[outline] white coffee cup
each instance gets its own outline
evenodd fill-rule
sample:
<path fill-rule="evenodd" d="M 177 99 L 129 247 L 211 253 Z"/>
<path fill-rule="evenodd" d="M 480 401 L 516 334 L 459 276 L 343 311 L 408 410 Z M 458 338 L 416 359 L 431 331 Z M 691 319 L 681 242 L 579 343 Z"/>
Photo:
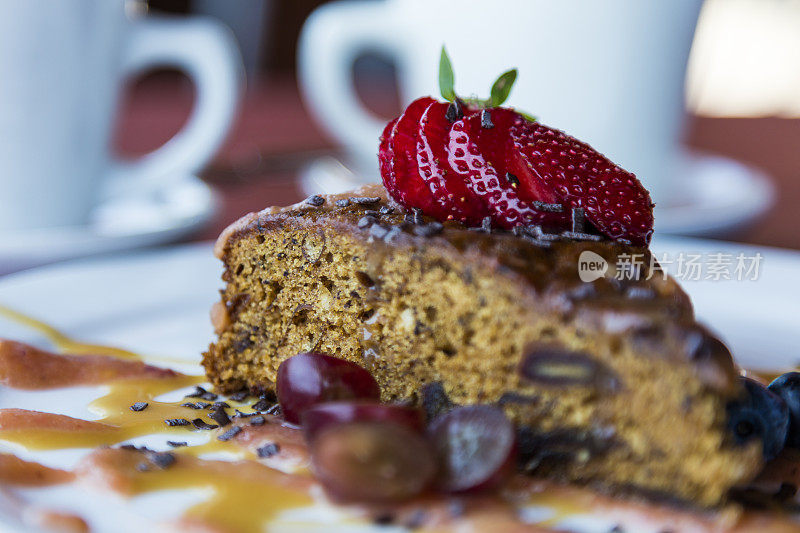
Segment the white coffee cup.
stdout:
<path fill-rule="evenodd" d="M 200 19 L 183 20 L 128 16 L 124 0 L 0 0 L 0 185 L 0 230 L 85 224 L 93 207 L 104 197 L 164 185 L 169 181 L 182 179 L 208 161 L 222 141 L 232 119 L 239 95 L 241 65 L 236 45 L 228 30 L 216 21 Z M 123 79 L 147 68 L 160 65 L 177 67 L 188 75 L 196 86 L 196 105 L 184 128 L 162 147 L 134 162 L 116 160 L 109 151 L 110 135 Z"/>
<path fill-rule="evenodd" d="M 542 122 L 565 131 L 589 143 L 621 165 L 638 174 L 659 200 L 668 192 L 684 113 L 683 100 L 684 73 L 701 0 L 462 0 L 389 0 L 381 1 L 344 1 L 322 6 L 311 15 L 302 31 L 299 58 L 300 82 L 306 101 L 321 124 L 370 170 L 369 180 L 374 180 L 378 137 L 386 121 L 370 114 L 355 93 L 351 72 L 354 59 L 369 49 L 390 55 L 396 61 L 403 103 L 425 95 L 438 96 L 438 64 L 441 47 L 445 44 L 454 65 L 457 94 L 487 97 L 494 78 L 507 69 L 517 67 L 520 72 L 508 103 L 538 117 Z"/>

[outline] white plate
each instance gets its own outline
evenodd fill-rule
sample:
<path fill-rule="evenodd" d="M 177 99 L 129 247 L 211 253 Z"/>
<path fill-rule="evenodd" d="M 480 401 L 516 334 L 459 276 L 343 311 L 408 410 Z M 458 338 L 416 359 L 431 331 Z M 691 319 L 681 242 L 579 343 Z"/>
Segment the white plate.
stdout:
<path fill-rule="evenodd" d="M 753 167 L 725 157 L 695 154 L 683 154 L 677 168 L 674 187 L 662 187 L 673 191 L 674 196 L 657 204 L 655 211 L 656 231 L 661 234 L 700 236 L 724 236 L 752 221 L 765 211 L 774 201 L 774 187 L 764 173 Z M 377 174 L 360 172 L 346 162 L 327 156 L 313 161 L 302 170 L 300 178 L 303 190 L 308 194 L 337 193 L 352 189 L 367 182 L 380 180 Z"/>
<path fill-rule="evenodd" d="M 182 180 L 173 182 L 168 186 L 149 193 L 110 200 L 98 206 L 91 215 L 91 221 L 83 226 L 7 231 L 0 231 L 0 274 L 29 267 L 73 258 L 150 246 L 173 241 L 191 233 L 208 221 L 215 208 L 215 197 L 210 187 L 197 177 L 189 175 Z"/>
<path fill-rule="evenodd" d="M 197 363 L 213 334 L 208 318 L 208 310 L 219 294 L 221 266 L 212 255 L 210 243 L 84 260 L 35 269 L 0 279 L 0 303 L 39 318 L 80 339 L 125 347 L 140 353 L 167 356 Z M 757 281 L 700 281 L 683 283 L 694 300 L 698 316 L 723 336 L 744 365 L 779 369 L 798 362 L 797 333 L 800 302 L 796 276 L 800 273 L 800 253 L 781 250 L 749 247 L 728 243 L 666 237 L 657 239 L 652 246 L 655 252 L 677 258 L 680 253 L 763 255 Z M 140 531 L 150 521 L 172 516 L 187 505 L 198 501 L 198 494 L 171 492 L 124 501 L 110 495 L 56 487 L 24 491 L 34 500 L 58 508 L 79 510 L 98 531 Z M 34 394 L 0 388 L 0 406 L 47 410 L 86 416 L 86 389 Z M 56 467 L 70 467 L 79 456 L 79 452 L 15 452 Z M 46 346 L 46 342 L 36 333 L 0 318 L 0 336 Z M 601 530 L 596 520 L 590 530 Z M 4 520 L 0 497 L 0 523 Z"/>

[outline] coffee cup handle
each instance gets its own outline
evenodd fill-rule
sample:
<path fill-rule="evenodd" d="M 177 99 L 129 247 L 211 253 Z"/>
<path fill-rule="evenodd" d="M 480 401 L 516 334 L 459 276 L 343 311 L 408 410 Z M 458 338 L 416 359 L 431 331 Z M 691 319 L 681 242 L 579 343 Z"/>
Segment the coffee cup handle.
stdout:
<path fill-rule="evenodd" d="M 388 13 L 387 2 L 345 1 L 323 6 L 314 11 L 305 23 L 300 38 L 298 53 L 298 69 L 299 79 L 305 102 L 324 128 L 347 148 L 361 156 L 374 156 L 377 152 L 377 143 L 386 121 L 370 113 L 357 96 L 352 75 L 352 66 L 359 54 L 366 50 L 377 50 L 398 59 L 402 58 L 403 43 L 398 37 L 398 29 L 395 18 Z"/>
<path fill-rule="evenodd" d="M 166 181 L 178 181 L 186 178 L 187 174 L 198 171 L 209 161 L 223 141 L 232 121 L 240 94 L 243 77 L 240 55 L 233 36 L 226 27 L 215 21 L 198 17 L 187 20 L 177 20 L 147 17 L 132 23 L 130 37 L 123 54 L 122 75 L 129 78 L 153 66 L 173 66 L 185 72 L 196 86 L 196 95 L 194 107 L 184 127 L 162 146 L 134 161 L 114 160 L 107 195 L 114 196 L 162 187 Z"/>

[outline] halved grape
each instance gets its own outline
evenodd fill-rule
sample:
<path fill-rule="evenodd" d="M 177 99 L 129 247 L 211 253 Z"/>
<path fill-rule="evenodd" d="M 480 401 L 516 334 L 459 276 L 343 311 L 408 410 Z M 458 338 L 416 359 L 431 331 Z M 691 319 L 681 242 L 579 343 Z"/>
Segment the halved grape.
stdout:
<path fill-rule="evenodd" d="M 359 401 L 337 401 L 318 404 L 305 410 L 301 416 L 302 426 L 308 441 L 312 441 L 322 429 L 334 424 L 354 422 L 384 422 L 398 424 L 420 433 L 424 431 L 424 419 L 422 411 L 416 407 L 394 404 L 383 404 L 375 402 Z"/>
<path fill-rule="evenodd" d="M 372 421 L 330 425 L 320 430 L 311 444 L 311 460 L 315 474 L 332 498 L 342 501 L 377 502 L 390 502 L 404 500 L 419 494 L 429 485 L 436 472 L 434 454 L 429 442 L 422 435 L 407 427 L 393 423 Z"/>
<path fill-rule="evenodd" d="M 296 355 L 283 361 L 277 370 L 277 396 L 285 418 L 289 422 L 297 424 L 303 411 L 308 408 L 319 403 L 336 400 L 363 399 L 379 400 L 380 390 L 378 384 L 369 372 L 357 364 L 325 354 L 310 352 Z"/>
<path fill-rule="evenodd" d="M 438 484 L 441 489 L 448 492 L 476 491 L 495 487 L 512 471 L 515 463 L 516 445 L 516 433 L 514 427 L 500 408 L 482 405 L 474 405 L 456 408 L 440 416 L 431 424 L 430 433 L 440 465 Z"/>

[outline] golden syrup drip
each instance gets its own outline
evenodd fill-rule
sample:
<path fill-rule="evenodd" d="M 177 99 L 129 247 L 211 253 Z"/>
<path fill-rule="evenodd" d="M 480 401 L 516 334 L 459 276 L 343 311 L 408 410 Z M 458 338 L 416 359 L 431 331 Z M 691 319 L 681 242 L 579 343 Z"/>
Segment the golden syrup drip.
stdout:
<path fill-rule="evenodd" d="M 0 304 L 0 315 L 40 333 L 44 336 L 61 352 L 79 355 L 88 354 L 107 355 L 125 359 L 142 360 L 141 356 L 133 352 L 115 347 L 81 342 L 73 339 L 54 327 L 39 320 Z"/>
<path fill-rule="evenodd" d="M 105 449 L 93 452 L 79 467 L 79 475 L 98 480 L 105 484 L 107 488 L 126 495 L 136 495 L 172 489 L 212 489 L 212 494 L 209 499 L 188 509 L 185 515 L 185 522 L 202 524 L 223 530 L 247 533 L 264 531 L 265 525 L 282 511 L 293 508 L 304 507 L 314 503 L 308 492 L 312 482 L 310 478 L 287 475 L 253 461 L 209 461 L 179 454 L 173 464 L 163 469 L 153 467 L 146 471 L 141 471 L 140 465 L 147 463 L 146 455 L 138 452 L 118 449 Z"/>
<path fill-rule="evenodd" d="M 136 437 L 162 433 L 185 435 L 193 426 L 167 426 L 164 420 L 174 418 L 191 419 L 204 416 L 206 412 L 180 407 L 184 400 L 173 402 L 161 402 L 153 400 L 164 393 L 204 382 L 204 378 L 200 376 L 177 375 L 168 377 L 139 380 L 123 380 L 109 384 L 107 393 L 89 404 L 89 409 L 101 416 L 96 420 L 81 425 L 82 420 L 47 413 L 28 414 L 28 427 L 13 426 L 9 428 L 0 423 L 0 439 L 18 444 L 29 450 L 49 450 L 103 446 L 112 445 Z M 145 410 L 137 412 L 131 410 L 130 406 L 137 402 L 147 402 L 149 406 Z M 40 419 L 42 415 L 47 416 L 45 420 Z"/>

